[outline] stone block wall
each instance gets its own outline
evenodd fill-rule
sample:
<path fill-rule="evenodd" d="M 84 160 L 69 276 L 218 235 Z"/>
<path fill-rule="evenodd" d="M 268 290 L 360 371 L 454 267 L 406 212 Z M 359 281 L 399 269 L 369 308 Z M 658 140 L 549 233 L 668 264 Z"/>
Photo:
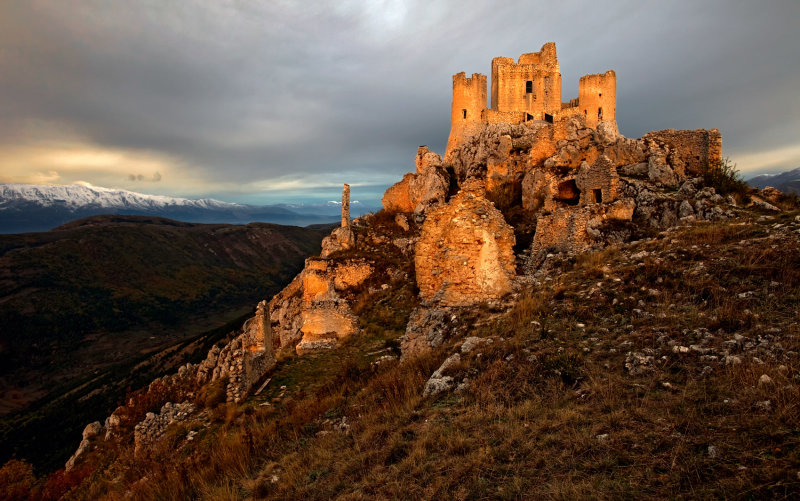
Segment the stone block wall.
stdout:
<path fill-rule="evenodd" d="M 501 297 L 511 291 L 511 281 L 515 274 L 515 259 L 513 251 L 515 240 L 513 228 L 505 222 L 502 213 L 487 200 L 482 184 L 478 182 L 464 187 L 449 203 L 431 210 L 422 228 L 421 235 L 415 249 L 415 265 L 417 282 L 422 300 L 431 300 L 452 306 L 463 306 Z"/>
<path fill-rule="evenodd" d="M 578 105 L 580 112 L 584 114 L 587 127 L 595 128 L 600 121 L 616 121 L 616 74 L 612 69 L 603 74 L 597 74 L 582 76 L 579 82 L 579 90 Z"/>
<path fill-rule="evenodd" d="M 641 139 L 646 142 L 651 141 L 662 148 L 666 146 L 669 150 L 669 156 L 667 160 L 672 164 L 681 163 L 686 176 L 698 176 L 707 165 L 712 165 L 722 160 L 722 138 L 718 129 L 678 130 L 668 129 L 646 133 Z"/>

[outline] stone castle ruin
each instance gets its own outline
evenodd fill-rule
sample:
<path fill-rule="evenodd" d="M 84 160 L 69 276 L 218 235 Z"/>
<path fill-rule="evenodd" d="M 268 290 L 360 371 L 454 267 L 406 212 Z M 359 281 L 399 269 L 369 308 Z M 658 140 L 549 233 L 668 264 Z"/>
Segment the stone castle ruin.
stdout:
<path fill-rule="evenodd" d="M 613 71 L 581 78 L 578 98 L 563 103 L 561 99 L 561 77 L 554 43 L 546 43 L 538 53 L 523 54 L 516 63 L 508 57 L 492 60 L 491 107 L 487 107 L 487 84 L 485 75 L 454 75 L 450 136 L 444 158 L 421 145 L 414 159 L 416 169 L 384 192 L 382 213 L 350 220 L 349 186 L 344 184 L 341 225 L 323 240 L 320 256 L 307 258 L 304 270 L 268 303 L 260 302 L 255 316 L 244 325 L 240 334 L 224 347 L 214 347 L 202 363 L 186 365 L 160 382 L 180 404 L 165 404 L 160 414 L 151 413 L 136 425 L 142 444 L 163 433 L 166 422 L 198 412 L 185 397 L 204 385 L 225 383 L 225 400 L 238 403 L 262 385 L 278 359 L 337 347 L 343 340 L 369 330 L 357 312 L 379 290 L 384 300 L 402 291 L 413 296 L 413 307 L 400 342 L 403 356 L 441 344 L 459 321 L 459 313 L 486 302 L 498 308 L 511 307 L 513 295 L 536 283 L 538 271 L 547 270 L 547 260 L 633 239 L 638 228 L 662 229 L 689 221 L 732 218 L 735 202 L 702 185 L 702 172 L 721 163 L 721 136 L 718 130 L 668 130 L 651 132 L 636 140 L 619 134 L 616 122 L 616 75 Z M 100 437 L 118 436 L 132 405 L 120 407 L 103 425 L 93 422 L 70 465 Z"/>
<path fill-rule="evenodd" d="M 448 153 L 461 144 L 465 137 L 473 135 L 486 125 L 499 123 L 516 124 L 534 120 L 552 123 L 571 117 L 582 116 L 587 127 L 594 128 L 602 121 L 616 121 L 616 74 L 612 69 L 602 74 L 586 75 L 579 80 L 579 97 L 562 103 L 561 88 L 561 77 L 555 43 L 549 42 L 544 45 L 539 52 L 522 54 L 516 63 L 510 57 L 497 57 L 492 60 L 491 71 L 491 107 L 487 108 L 487 83 L 485 75 L 474 73 L 469 79 L 463 71 L 453 76 L 453 97 L 451 107 L 451 129 L 445 159 L 449 159 Z"/>

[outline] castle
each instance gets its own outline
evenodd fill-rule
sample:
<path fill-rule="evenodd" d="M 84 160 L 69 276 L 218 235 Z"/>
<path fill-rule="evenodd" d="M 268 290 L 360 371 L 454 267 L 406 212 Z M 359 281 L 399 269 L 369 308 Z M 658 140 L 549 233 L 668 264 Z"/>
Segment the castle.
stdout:
<path fill-rule="evenodd" d="M 539 52 L 522 54 L 517 62 L 507 57 L 496 57 L 492 60 L 491 75 L 491 108 L 486 108 L 487 98 L 486 75 L 475 73 L 468 78 L 463 71 L 453 76 L 453 95 L 451 107 L 451 130 L 447 147 L 447 153 L 459 146 L 463 139 L 472 135 L 488 124 L 503 123 L 520 123 L 538 119 L 551 123 L 578 115 L 583 116 L 587 127 L 595 128 L 600 121 L 616 121 L 616 74 L 612 69 L 602 74 L 586 75 L 579 80 L 579 97 L 563 103 L 561 99 L 561 77 L 555 43 L 549 42 L 544 45 Z"/>

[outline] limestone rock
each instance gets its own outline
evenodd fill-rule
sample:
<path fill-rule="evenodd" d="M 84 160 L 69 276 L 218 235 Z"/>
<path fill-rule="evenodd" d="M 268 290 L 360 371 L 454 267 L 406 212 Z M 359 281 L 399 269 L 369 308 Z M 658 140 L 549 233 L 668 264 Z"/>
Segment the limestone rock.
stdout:
<path fill-rule="evenodd" d="M 616 142 L 620 136 L 618 130 L 616 121 L 604 121 L 597 124 L 596 130 L 598 135 L 598 141 L 603 144 L 611 144 Z"/>
<path fill-rule="evenodd" d="M 449 176 L 443 167 L 442 160 L 439 155 L 431 151 L 425 146 L 420 146 L 415 159 L 416 173 L 407 173 L 401 181 L 387 189 L 382 199 L 382 206 L 389 212 L 408 212 L 423 213 L 433 206 L 443 203 L 446 199 L 449 189 Z"/>
<path fill-rule="evenodd" d="M 101 433 L 103 429 L 103 426 L 98 420 L 87 425 L 82 432 L 82 436 L 83 440 L 89 440 L 93 438 Z"/>
<path fill-rule="evenodd" d="M 82 432 L 82 439 L 77 450 L 69 459 L 65 465 L 65 470 L 68 472 L 72 470 L 81 457 L 92 448 L 92 440 L 102 432 L 103 427 L 98 420 L 87 425 Z"/>
<path fill-rule="evenodd" d="M 434 372 L 426 383 L 423 392 L 423 396 L 433 396 L 449 390 L 453 387 L 455 382 L 452 376 L 445 375 L 445 372 L 452 367 L 460 363 L 461 361 L 460 355 L 456 353 L 447 358 L 438 369 Z"/>
<path fill-rule="evenodd" d="M 643 177 L 648 175 L 648 164 L 643 162 L 622 166 L 618 170 L 619 173 L 625 176 Z"/>
<path fill-rule="evenodd" d="M 515 258 L 512 250 L 515 240 L 513 229 L 505 221 L 502 214 L 485 198 L 485 191 L 478 181 L 464 187 L 447 205 L 435 208 L 428 214 L 415 249 L 416 276 L 421 296 L 424 300 L 435 300 L 447 305 L 467 305 L 504 296 L 511 290 L 511 281 L 515 274 Z"/>
<path fill-rule="evenodd" d="M 483 345 L 491 344 L 494 341 L 490 338 L 482 338 L 471 336 L 465 339 L 460 349 L 461 353 L 469 353 L 474 349 Z"/>
<path fill-rule="evenodd" d="M 447 309 L 419 307 L 411 312 L 405 334 L 400 338 L 401 351 L 403 359 L 424 353 L 441 345 L 451 332 L 449 315 Z"/>
<path fill-rule="evenodd" d="M 681 219 L 694 215 L 694 210 L 691 204 L 687 200 L 683 200 L 680 205 L 678 211 L 678 217 Z"/>
<path fill-rule="evenodd" d="M 323 239 L 322 244 L 321 257 L 328 257 L 334 253 L 350 249 L 355 247 L 356 241 L 355 234 L 350 226 L 343 226 L 333 230 L 331 234 Z"/>
<path fill-rule="evenodd" d="M 768 202 L 765 201 L 757 197 L 753 196 L 751 199 L 751 205 L 754 207 L 765 210 L 776 212 L 782 211 L 777 207 Z"/>
<path fill-rule="evenodd" d="M 759 195 L 765 200 L 773 204 L 778 203 L 783 193 L 775 187 L 767 186 L 759 191 Z"/>
<path fill-rule="evenodd" d="M 653 182 L 659 186 L 666 187 L 672 187 L 678 185 L 678 177 L 662 156 L 652 155 L 648 161 L 648 178 Z"/>

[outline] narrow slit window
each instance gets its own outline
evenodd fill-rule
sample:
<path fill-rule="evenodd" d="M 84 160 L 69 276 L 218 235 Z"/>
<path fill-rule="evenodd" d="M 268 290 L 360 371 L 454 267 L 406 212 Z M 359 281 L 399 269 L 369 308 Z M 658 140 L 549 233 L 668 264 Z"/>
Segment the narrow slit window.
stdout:
<path fill-rule="evenodd" d="M 598 119 L 601 120 L 602 120 L 603 116 L 602 111 L 602 107 L 598 108 Z"/>
<path fill-rule="evenodd" d="M 466 119 L 467 117 L 467 110 L 465 109 L 462 110 L 463 119 Z"/>
<path fill-rule="evenodd" d="M 533 93 L 533 88 L 532 81 L 526 81 L 526 93 L 529 94 Z"/>

